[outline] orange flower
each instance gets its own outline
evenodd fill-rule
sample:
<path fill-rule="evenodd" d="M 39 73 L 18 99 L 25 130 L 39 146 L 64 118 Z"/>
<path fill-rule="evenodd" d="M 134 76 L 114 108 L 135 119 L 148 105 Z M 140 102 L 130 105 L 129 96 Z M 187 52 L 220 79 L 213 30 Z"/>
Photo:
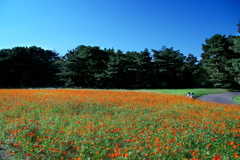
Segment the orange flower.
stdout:
<path fill-rule="evenodd" d="M 228 142 L 229 145 L 234 145 L 234 142 Z"/>
<path fill-rule="evenodd" d="M 127 152 L 126 154 L 121 155 L 124 157 L 128 157 L 128 156 Z"/>
<path fill-rule="evenodd" d="M 59 152 L 58 149 L 54 149 L 56 150 L 53 152 L 58 153 Z"/>
<path fill-rule="evenodd" d="M 15 153 L 16 152 L 12 152 L 8 155 L 14 155 Z"/>
<path fill-rule="evenodd" d="M 198 154 L 194 151 L 193 153 L 192 151 L 192 156 L 196 157 L 197 155 Z"/>
<path fill-rule="evenodd" d="M 158 152 L 154 152 L 150 154 L 155 155 L 158 154 L 156 153 Z"/>
<path fill-rule="evenodd" d="M 201 102 L 197 100 L 193 101 L 179 96 L 154 93 L 145 93 L 128 91 L 118 92 L 120 91 L 86 90 L 65 90 L 60 89 L 52 90 L 4 90 L 0 89 L 0 102 L 2 106 L 0 110 L 4 117 L 3 123 L 7 125 L 2 126 L 4 131 L 8 133 L 4 143 L 16 146 L 30 147 L 29 153 L 33 154 L 32 149 L 36 152 L 44 148 L 41 144 L 49 143 L 47 151 L 59 153 L 66 159 L 77 159 L 71 157 L 79 157 L 81 147 L 84 148 L 99 147 L 99 150 L 95 150 L 96 155 L 105 152 L 110 157 L 114 158 L 127 156 L 131 157 L 130 153 L 135 152 L 141 152 L 145 158 L 158 159 L 157 153 L 161 153 L 161 155 L 175 154 L 176 158 L 179 154 L 183 158 L 187 151 L 184 146 L 191 148 L 193 147 L 191 142 L 197 140 L 200 146 L 206 145 L 203 149 L 203 154 L 211 147 L 211 143 L 218 141 L 221 144 L 225 143 L 224 147 L 232 148 L 232 151 L 227 152 L 228 155 L 232 154 L 232 157 L 239 158 L 238 151 L 240 143 L 232 140 L 240 136 L 237 123 L 240 119 L 238 114 L 240 110 L 240 107 Z M 11 138 L 18 139 L 29 139 L 28 136 L 37 138 L 35 143 L 30 140 L 18 142 L 10 142 Z M 65 148 L 70 147 L 69 151 L 71 155 L 59 149 L 55 150 L 57 145 Z M 191 150 L 189 153 L 195 156 L 193 160 L 197 160 L 197 152 Z M 202 158 L 219 159 L 219 156 L 205 157 L 202 154 Z M 37 116 L 40 110 L 42 119 L 36 122 Z M 208 138 L 204 136 L 209 132 L 214 134 Z M 83 137 L 83 140 L 73 141 L 79 137 Z M 43 129 L 44 134 L 37 131 Z M 96 113 L 96 106 L 100 108 Z M 114 145 L 107 146 L 108 142 Z M 29 103 L 31 107 L 24 105 Z M 55 132 L 57 138 L 53 137 Z M 22 132 L 21 127 L 26 132 Z M 7 129 L 5 129 L 9 126 L 13 126 Z M 22 134 L 27 132 L 28 134 Z M 69 141 L 66 145 L 67 140 Z"/>
<path fill-rule="evenodd" d="M 240 157 L 240 153 L 239 155 L 236 153 L 234 153 L 234 156 L 235 158 L 239 158 Z"/>

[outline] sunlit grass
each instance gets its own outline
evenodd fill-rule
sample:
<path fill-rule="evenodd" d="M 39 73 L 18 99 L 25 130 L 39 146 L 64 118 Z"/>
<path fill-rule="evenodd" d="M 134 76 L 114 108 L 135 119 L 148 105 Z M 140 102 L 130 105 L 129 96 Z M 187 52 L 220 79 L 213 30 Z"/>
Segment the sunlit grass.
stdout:
<path fill-rule="evenodd" d="M 233 105 L 223 105 L 215 103 L 208 103 L 203 101 L 190 99 L 182 95 L 172 95 L 149 92 L 94 90 L 66 90 L 62 89 L 50 90 L 19 90 L 0 90 L 1 117 L 0 143 L 7 148 L 11 159 L 81 159 L 107 160 L 110 159 L 166 159 L 215 159 L 213 158 L 229 159 L 240 158 L 239 150 L 240 146 L 239 137 L 240 137 L 239 122 L 240 107 Z"/>
<path fill-rule="evenodd" d="M 240 105 L 240 96 L 235 96 L 233 99 L 234 102 Z"/>
<path fill-rule="evenodd" d="M 212 94 L 223 93 L 231 91 L 232 90 L 227 89 L 213 88 L 191 88 L 187 89 L 144 89 L 139 91 L 148 91 L 157 92 L 165 94 L 180 95 L 187 95 L 188 92 L 193 93 L 194 93 L 196 97 L 199 97 L 205 95 Z"/>

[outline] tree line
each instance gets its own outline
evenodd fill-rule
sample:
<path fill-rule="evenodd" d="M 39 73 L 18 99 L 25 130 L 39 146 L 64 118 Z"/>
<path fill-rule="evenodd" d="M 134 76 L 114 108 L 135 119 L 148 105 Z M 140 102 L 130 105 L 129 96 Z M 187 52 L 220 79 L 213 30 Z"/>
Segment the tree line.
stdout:
<path fill-rule="evenodd" d="M 7 88 L 30 87 L 60 87 L 58 86 L 85 88 L 124 88 L 128 89 L 145 88 L 172 88 L 209 87 L 232 88 L 240 88 L 240 36 L 228 36 L 217 34 L 206 40 L 202 47 L 203 52 L 201 55 L 202 59 L 199 61 L 194 55 L 190 54 L 186 56 L 178 50 L 164 46 L 159 50 L 152 49 L 151 52 L 147 49 L 139 52 L 131 51 L 124 52 L 120 50 L 108 49 L 102 49 L 97 46 L 88 46 L 82 45 L 78 46 L 74 49 L 70 50 L 63 57 L 54 51 L 42 49 L 41 47 L 32 46 L 30 47 L 14 47 L 10 49 L 0 49 L 0 88 Z"/>

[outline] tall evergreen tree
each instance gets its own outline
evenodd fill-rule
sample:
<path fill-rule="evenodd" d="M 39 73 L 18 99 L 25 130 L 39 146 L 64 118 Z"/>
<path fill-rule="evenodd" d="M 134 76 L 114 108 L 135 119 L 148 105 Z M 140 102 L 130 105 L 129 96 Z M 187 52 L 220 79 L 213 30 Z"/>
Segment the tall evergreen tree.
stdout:
<path fill-rule="evenodd" d="M 106 72 L 107 82 L 108 80 L 108 85 L 106 85 L 110 88 L 124 88 L 125 86 L 123 77 L 125 76 L 124 73 L 124 68 L 126 60 L 126 57 L 122 50 L 117 50 L 116 52 L 113 50 L 108 50 L 109 56 L 109 60 L 107 64 Z"/>
<path fill-rule="evenodd" d="M 1 86 L 6 87 L 36 87 L 51 86 L 55 84 L 55 73 L 57 72 L 57 68 L 54 64 L 55 61 L 60 58 L 57 53 L 49 50 L 45 50 L 39 47 L 33 46 L 31 47 L 15 47 L 11 49 L 6 49 L 0 50 L 0 66 Z"/>
<path fill-rule="evenodd" d="M 104 87 L 105 83 L 106 83 L 105 78 L 106 78 L 105 73 L 106 68 L 108 60 L 108 55 L 106 51 L 102 50 L 98 47 L 94 47 L 81 45 L 72 50 L 69 51 L 64 58 L 65 60 L 61 73 L 58 74 L 65 83 L 66 86 L 85 87 L 91 87 L 89 88 L 98 87 Z"/>
<path fill-rule="evenodd" d="M 182 73 L 181 78 L 182 86 L 185 87 L 196 87 L 197 85 L 197 80 L 199 72 L 199 67 L 198 69 L 197 64 L 198 62 L 197 57 L 193 56 L 195 55 L 190 54 L 186 57 L 184 65 L 182 69 Z"/>
<path fill-rule="evenodd" d="M 165 46 L 160 50 L 151 50 L 154 52 L 153 56 L 153 60 L 155 79 L 155 83 L 157 87 L 175 87 L 179 86 L 179 82 L 181 81 L 181 70 L 184 64 L 185 56 L 178 50 L 173 50 L 173 48 L 166 48 Z"/>
<path fill-rule="evenodd" d="M 202 60 L 204 67 L 209 75 L 209 79 L 215 87 L 230 87 L 233 81 L 232 80 L 230 75 L 226 69 L 227 68 L 229 64 L 229 60 L 231 60 L 233 55 L 233 51 L 229 49 L 229 45 L 230 47 L 232 45 L 228 38 L 227 39 L 225 35 L 223 36 L 219 34 L 216 34 L 210 38 L 205 40 L 206 44 L 201 45 L 203 50 L 205 52 L 201 54 Z"/>
<path fill-rule="evenodd" d="M 13 82 L 15 77 L 14 76 L 11 71 L 12 69 L 11 64 L 13 64 L 13 59 L 11 57 L 11 49 L 4 49 L 0 50 L 0 87 L 15 87 L 17 86 L 13 86 Z"/>
<path fill-rule="evenodd" d="M 153 87 L 152 78 L 153 74 L 152 59 L 151 54 L 148 49 L 146 49 L 137 54 L 139 55 L 137 56 L 136 56 L 137 68 L 136 82 L 134 83 L 138 84 L 138 88 L 151 88 Z"/>
<path fill-rule="evenodd" d="M 226 69 L 230 74 L 234 80 L 234 81 L 237 85 L 235 86 L 239 88 L 240 82 L 240 36 L 229 36 L 229 39 L 232 41 L 233 45 L 229 47 L 234 53 L 232 59 L 228 61 L 228 65 L 229 64 L 227 68 Z M 240 23 L 236 25 L 238 25 L 238 31 L 240 34 Z"/>

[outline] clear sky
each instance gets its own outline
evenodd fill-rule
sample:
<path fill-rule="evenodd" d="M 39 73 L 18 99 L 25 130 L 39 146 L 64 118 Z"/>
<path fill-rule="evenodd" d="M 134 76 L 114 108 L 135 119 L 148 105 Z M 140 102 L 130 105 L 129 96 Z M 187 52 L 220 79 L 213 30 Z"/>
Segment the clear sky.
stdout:
<path fill-rule="evenodd" d="M 102 49 L 109 48 L 119 49 L 123 51 L 143 51 L 145 48 L 159 50 L 165 45 L 167 47 L 172 47 L 185 55 L 192 54 L 199 57 L 202 52 L 202 44 L 204 44 L 206 38 L 211 38 L 214 34 L 231 35 L 237 35 L 237 24 L 240 19 L 240 0 L 0 0 L 0 49 L 10 48 L 18 46 L 37 46 L 46 49 L 54 50 L 61 55 L 65 55 L 67 51 L 75 48 L 79 45 L 83 45 L 98 46 Z"/>

